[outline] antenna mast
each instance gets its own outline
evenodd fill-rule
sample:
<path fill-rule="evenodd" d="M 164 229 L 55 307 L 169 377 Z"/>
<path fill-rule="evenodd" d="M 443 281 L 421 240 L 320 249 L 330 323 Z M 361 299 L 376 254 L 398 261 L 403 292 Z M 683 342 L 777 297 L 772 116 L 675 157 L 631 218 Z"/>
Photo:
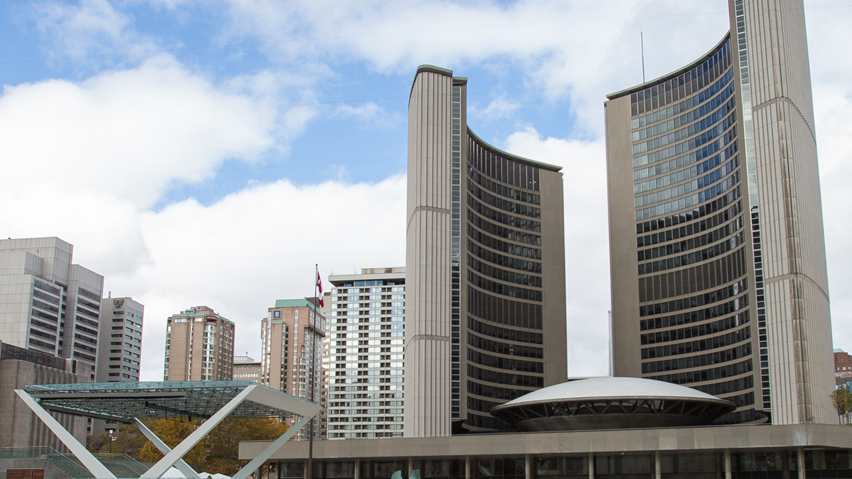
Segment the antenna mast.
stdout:
<path fill-rule="evenodd" d="M 643 33 L 640 27 L 640 46 L 641 50 L 642 68 L 642 82 L 644 83 L 646 82 L 645 75 L 644 52 L 644 48 Z"/>

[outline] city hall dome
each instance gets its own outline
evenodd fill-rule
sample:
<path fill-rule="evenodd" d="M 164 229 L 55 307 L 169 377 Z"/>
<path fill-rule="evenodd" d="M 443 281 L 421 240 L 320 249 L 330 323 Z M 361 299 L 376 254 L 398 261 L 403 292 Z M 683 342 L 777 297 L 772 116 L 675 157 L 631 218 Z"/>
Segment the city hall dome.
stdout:
<path fill-rule="evenodd" d="M 733 403 L 687 387 L 650 379 L 619 377 L 600 377 L 566 382 L 537 390 L 492 409 L 490 414 L 513 424 L 520 431 L 551 431 L 661 427 L 678 427 L 706 425 L 715 419 L 737 408 Z"/>

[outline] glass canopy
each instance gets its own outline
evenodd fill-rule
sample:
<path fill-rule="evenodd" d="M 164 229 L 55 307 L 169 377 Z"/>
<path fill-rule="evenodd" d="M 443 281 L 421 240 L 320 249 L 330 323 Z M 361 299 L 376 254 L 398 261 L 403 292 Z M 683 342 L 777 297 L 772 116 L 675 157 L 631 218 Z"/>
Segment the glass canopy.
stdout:
<path fill-rule="evenodd" d="M 22 388 L 39 402 L 43 409 L 127 423 L 132 423 L 134 418 L 209 418 L 245 389 L 251 385 L 274 391 L 251 381 L 198 381 L 194 382 L 140 382 L 31 385 Z M 254 402 L 248 399 L 235 408 L 230 417 L 281 416 L 285 414 L 283 410 Z"/>

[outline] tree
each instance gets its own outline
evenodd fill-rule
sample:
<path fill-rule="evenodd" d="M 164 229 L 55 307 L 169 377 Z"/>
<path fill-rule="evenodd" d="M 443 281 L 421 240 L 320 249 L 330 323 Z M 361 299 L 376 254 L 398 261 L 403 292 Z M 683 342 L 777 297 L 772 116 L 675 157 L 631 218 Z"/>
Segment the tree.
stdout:
<path fill-rule="evenodd" d="M 220 473 L 231 476 L 239 470 L 248 461 L 239 461 L 238 450 L 240 441 L 261 440 L 275 440 L 290 427 L 275 418 L 259 417 L 257 418 L 227 418 L 218 425 L 183 457 L 184 461 L 198 472 Z M 91 452 L 103 452 L 124 453 L 142 462 L 155 462 L 162 458 L 163 454 L 143 436 L 135 425 L 120 425 L 111 438 L 106 434 L 89 438 L 88 447 Z M 204 422 L 199 419 L 188 420 L 179 418 L 144 419 L 144 424 L 168 446 L 173 449 Z"/>
<path fill-rule="evenodd" d="M 840 417 L 843 418 L 852 410 L 852 394 L 847 387 L 844 386 L 837 389 L 831 394 L 832 402 Z"/>

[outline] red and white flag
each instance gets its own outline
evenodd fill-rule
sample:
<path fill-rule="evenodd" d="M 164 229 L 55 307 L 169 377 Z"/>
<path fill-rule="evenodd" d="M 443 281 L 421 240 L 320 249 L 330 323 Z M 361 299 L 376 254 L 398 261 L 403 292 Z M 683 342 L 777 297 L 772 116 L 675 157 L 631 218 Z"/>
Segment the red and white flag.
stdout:
<path fill-rule="evenodd" d="M 317 271 L 317 287 L 319 295 L 318 298 L 319 303 L 320 307 L 324 307 L 323 292 L 322 285 L 322 281 L 319 273 Z"/>

